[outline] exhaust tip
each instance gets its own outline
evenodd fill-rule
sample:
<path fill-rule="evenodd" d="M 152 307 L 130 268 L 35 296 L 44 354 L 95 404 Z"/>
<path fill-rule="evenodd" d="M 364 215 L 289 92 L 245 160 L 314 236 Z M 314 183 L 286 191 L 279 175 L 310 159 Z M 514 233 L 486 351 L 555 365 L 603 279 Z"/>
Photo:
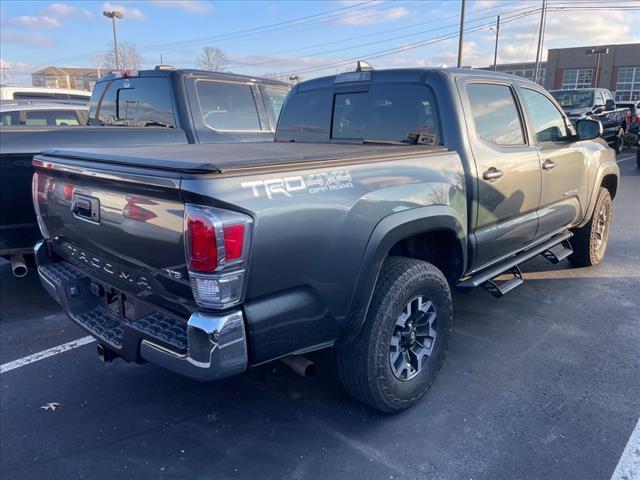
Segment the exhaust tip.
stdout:
<path fill-rule="evenodd" d="M 28 268 L 22 255 L 15 255 L 11 257 L 11 267 L 12 273 L 15 277 L 20 278 L 25 277 L 28 273 Z"/>
<path fill-rule="evenodd" d="M 282 362 L 286 365 L 292 370 L 299 375 L 305 378 L 311 378 L 316 376 L 317 370 L 316 364 L 310 360 L 303 356 L 297 355 L 298 356 L 293 356 L 282 359 Z"/>

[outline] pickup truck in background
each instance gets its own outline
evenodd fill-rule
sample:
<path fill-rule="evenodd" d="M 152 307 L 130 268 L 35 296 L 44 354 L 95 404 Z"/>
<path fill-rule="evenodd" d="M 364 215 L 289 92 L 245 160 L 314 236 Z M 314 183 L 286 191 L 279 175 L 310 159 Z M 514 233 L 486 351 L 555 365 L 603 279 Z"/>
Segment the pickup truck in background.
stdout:
<path fill-rule="evenodd" d="M 252 366 L 335 346 L 342 383 L 351 394 L 379 411 L 397 412 L 415 403 L 432 385 L 444 361 L 452 327 L 452 288 L 467 290 L 480 286 L 498 298 L 524 283 L 519 265 L 540 254 L 554 264 L 568 257 L 575 266 L 597 265 L 605 256 L 619 174 L 614 153 L 600 137 L 601 123 L 590 119 L 579 120 L 574 127 L 555 101 L 541 86 L 519 77 L 472 69 L 401 69 L 351 72 L 303 82 L 293 87 L 282 109 L 274 142 L 102 149 L 49 150 L 34 158 L 33 195 L 43 239 L 35 248 L 41 284 L 73 320 L 97 339 L 100 358 L 154 363 L 195 379 L 212 380 L 238 374 Z"/>
<path fill-rule="evenodd" d="M 565 111 L 570 120 L 574 123 L 579 119 L 588 118 L 599 120 L 603 126 L 602 138 L 606 140 L 617 153 L 621 153 L 624 143 L 624 136 L 628 129 L 629 108 L 618 108 L 612 94 L 608 89 L 598 88 L 589 88 L 573 90 L 550 90 L 551 95 L 555 98 Z"/>
<path fill-rule="evenodd" d="M 127 147 L 146 145 L 256 141 L 272 141 L 279 111 L 290 86 L 281 82 L 232 74 L 193 70 L 177 70 L 163 65 L 153 70 L 105 75 L 97 82 L 92 93 L 88 115 L 88 126 L 3 126 L 0 133 L 0 255 L 12 261 L 12 271 L 18 276 L 26 276 L 27 270 L 23 255 L 33 253 L 33 245 L 40 238 L 31 199 L 32 157 L 47 148 L 105 146 Z"/>

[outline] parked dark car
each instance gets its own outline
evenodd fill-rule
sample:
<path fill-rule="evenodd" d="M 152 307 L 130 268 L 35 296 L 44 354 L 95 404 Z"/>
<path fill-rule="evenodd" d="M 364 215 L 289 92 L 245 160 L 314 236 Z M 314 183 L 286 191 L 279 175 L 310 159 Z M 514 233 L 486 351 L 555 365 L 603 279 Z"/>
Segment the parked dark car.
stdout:
<path fill-rule="evenodd" d="M 519 264 L 540 255 L 556 264 L 567 257 L 575 265 L 595 265 L 604 260 L 619 172 L 614 153 L 600 137 L 602 126 L 596 119 L 577 120 L 575 128 L 547 91 L 527 79 L 474 69 L 402 69 L 381 71 L 358 71 L 302 82 L 293 88 L 282 110 L 274 142 L 258 143 L 49 150 L 36 156 L 33 194 L 44 239 L 35 249 L 41 283 L 76 323 L 97 339 L 102 360 L 149 361 L 190 377 L 208 381 L 241 373 L 251 366 L 335 346 L 341 381 L 352 395 L 382 412 L 397 412 L 415 403 L 433 383 L 444 361 L 452 327 L 452 287 L 466 290 L 481 286 L 498 298 L 524 283 Z"/>
<path fill-rule="evenodd" d="M 618 107 L 610 91 L 602 88 L 590 88 L 588 89 L 566 90 L 551 90 L 550 92 L 566 112 L 570 120 L 574 123 L 579 119 L 590 118 L 599 120 L 603 126 L 603 137 L 617 153 L 621 152 L 624 145 L 624 136 L 628 128 L 627 121 L 628 109 Z"/>
<path fill-rule="evenodd" d="M 177 70 L 165 66 L 152 70 L 138 72 L 134 75 L 110 74 L 98 81 L 93 89 L 88 116 L 89 125 L 62 128 L 47 124 L 35 126 L 3 126 L 0 132 L 0 255 L 12 259 L 15 273 L 26 275 L 23 255 L 32 252 L 39 235 L 30 194 L 32 173 L 31 160 L 35 154 L 47 148 L 104 146 L 125 147 L 148 145 L 258 141 L 272 141 L 280 108 L 290 86 L 278 81 L 232 74 L 193 70 Z"/>

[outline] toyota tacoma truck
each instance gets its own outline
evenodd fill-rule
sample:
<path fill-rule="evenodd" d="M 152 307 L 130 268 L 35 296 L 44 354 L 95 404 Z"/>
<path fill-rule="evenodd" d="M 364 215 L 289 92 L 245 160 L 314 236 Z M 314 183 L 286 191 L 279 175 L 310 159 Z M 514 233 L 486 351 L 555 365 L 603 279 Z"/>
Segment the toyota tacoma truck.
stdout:
<path fill-rule="evenodd" d="M 212 380 L 238 374 L 255 365 L 335 346 L 342 383 L 353 396 L 383 412 L 397 412 L 413 404 L 429 389 L 443 364 L 452 328 L 452 288 L 468 290 L 480 285 L 497 298 L 524 283 L 519 265 L 540 254 L 555 264 L 568 257 L 575 266 L 597 265 L 605 255 L 619 173 L 614 153 L 601 138 L 601 123 L 586 118 L 574 127 L 553 98 L 540 86 L 519 77 L 468 69 L 401 69 L 350 72 L 296 84 L 285 101 L 273 142 L 104 149 L 50 150 L 34 158 L 33 196 L 43 239 L 35 248 L 42 285 L 74 321 L 97 339 L 102 359 L 123 358 L 132 362 L 151 362 L 195 379 Z"/>
<path fill-rule="evenodd" d="M 0 117 L 0 247 L 0 255 L 12 260 L 12 270 L 16 276 L 26 276 L 27 270 L 23 255 L 33 253 L 33 245 L 40 238 L 32 205 L 30 183 L 33 172 L 31 162 L 34 155 L 48 148 L 106 146 L 128 147 L 146 145 L 259 141 L 272 141 L 280 108 L 290 86 L 278 81 L 232 74 L 194 70 L 178 70 L 163 64 L 152 70 L 110 73 L 101 78 L 93 88 L 88 115 L 88 125 L 76 126 L 68 121 L 57 123 L 69 126 L 50 126 L 41 117 L 31 119 L 27 113 L 22 126 L 19 118 L 3 111 Z"/>

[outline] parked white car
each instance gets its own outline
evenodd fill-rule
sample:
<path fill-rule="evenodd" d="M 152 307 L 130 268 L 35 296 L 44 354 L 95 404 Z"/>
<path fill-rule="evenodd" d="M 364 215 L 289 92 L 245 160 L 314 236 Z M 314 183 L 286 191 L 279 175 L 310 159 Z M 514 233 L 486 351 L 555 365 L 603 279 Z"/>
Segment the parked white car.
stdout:
<path fill-rule="evenodd" d="M 39 87 L 21 86 L 2 86 L 0 89 L 0 100 L 37 100 L 44 101 L 51 100 L 78 101 L 89 102 L 91 96 L 91 92 L 80 90 Z"/>

